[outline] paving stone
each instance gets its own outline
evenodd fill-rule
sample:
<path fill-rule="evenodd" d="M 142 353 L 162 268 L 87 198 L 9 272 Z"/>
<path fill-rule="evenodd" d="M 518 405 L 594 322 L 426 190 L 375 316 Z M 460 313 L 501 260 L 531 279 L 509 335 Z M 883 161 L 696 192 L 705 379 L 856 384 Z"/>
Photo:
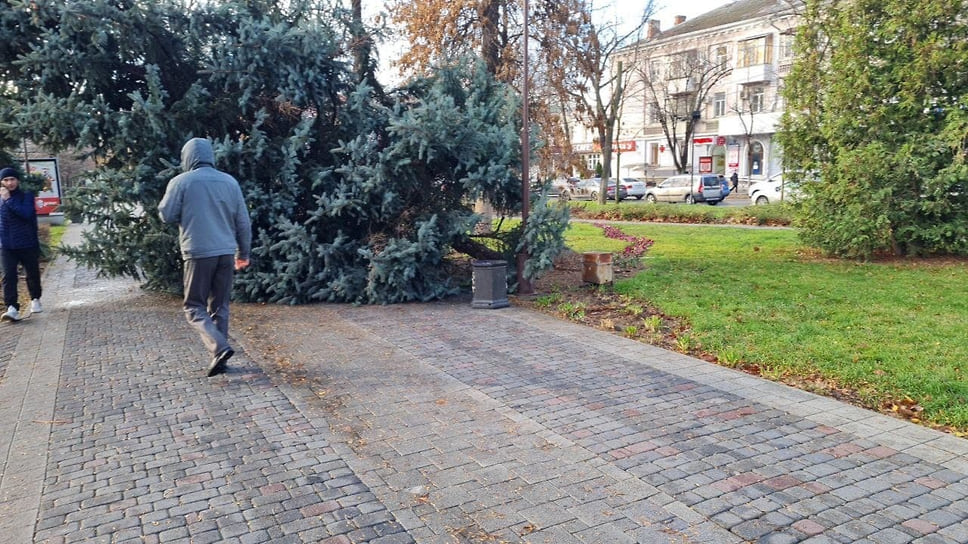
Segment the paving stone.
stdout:
<path fill-rule="evenodd" d="M 802 540 L 798 535 L 781 532 L 773 532 L 762 536 L 756 541 L 760 544 L 791 544 L 799 542 Z"/>
<path fill-rule="evenodd" d="M 893 528 L 889 528 L 877 532 L 869 536 L 870 540 L 878 544 L 905 544 L 913 541 L 914 537 L 911 535 Z"/>
<path fill-rule="evenodd" d="M 958 524 L 943 527 L 938 531 L 937 536 L 946 538 L 952 542 L 968 542 L 968 521 L 963 521 Z"/>
<path fill-rule="evenodd" d="M 233 304 L 236 353 L 225 375 L 204 378 L 206 356 L 173 297 L 142 292 L 128 280 L 104 280 L 66 263 L 50 269 L 49 334 L 62 336 L 56 356 L 34 358 L 52 378 L 49 420 L 60 422 L 42 432 L 35 511 L 24 516 L 36 541 L 67 542 L 111 536 L 115 541 L 255 543 L 303 542 L 400 544 L 487 540 L 515 542 L 826 542 L 968 542 L 968 478 L 963 441 L 669 352 L 516 308 L 482 312 L 461 301 L 367 307 L 329 305 L 283 308 Z M 43 348 L 26 327 L 16 340 L 0 339 L 0 388 L 8 387 L 12 361 Z M 58 307 L 57 297 L 84 303 Z M 866 425 L 887 433 L 856 432 Z"/>

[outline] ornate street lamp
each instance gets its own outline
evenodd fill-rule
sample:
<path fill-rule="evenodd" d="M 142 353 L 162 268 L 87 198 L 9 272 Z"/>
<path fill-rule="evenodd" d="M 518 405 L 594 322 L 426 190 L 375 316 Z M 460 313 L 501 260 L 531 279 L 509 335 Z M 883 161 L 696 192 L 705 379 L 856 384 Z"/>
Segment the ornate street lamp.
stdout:
<path fill-rule="evenodd" d="M 528 56 L 529 42 L 529 5 L 528 0 L 523 0 L 523 53 L 522 132 L 521 136 L 522 154 L 522 233 L 526 230 L 530 204 L 530 192 L 529 183 L 530 179 L 529 166 L 530 147 L 529 142 L 529 114 L 528 110 L 529 96 L 529 60 Z M 528 249 L 525 242 L 516 257 L 516 268 L 518 284 L 518 294 L 527 295 L 533 293 L 533 287 L 528 279 L 524 276 L 525 262 L 527 258 Z"/>

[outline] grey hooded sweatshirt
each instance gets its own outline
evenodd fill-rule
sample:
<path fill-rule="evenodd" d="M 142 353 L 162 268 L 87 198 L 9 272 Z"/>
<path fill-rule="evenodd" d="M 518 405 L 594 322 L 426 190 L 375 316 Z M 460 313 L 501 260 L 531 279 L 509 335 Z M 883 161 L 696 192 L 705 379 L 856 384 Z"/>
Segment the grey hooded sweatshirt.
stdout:
<path fill-rule="evenodd" d="M 240 186 L 234 177 L 214 168 L 214 154 L 211 141 L 201 138 L 193 138 L 183 146 L 181 154 L 181 165 L 183 172 L 170 181 L 159 207 L 160 216 L 165 223 L 179 223 L 181 251 L 184 259 L 196 259 L 234 254 L 236 258 L 249 260 L 251 245 L 251 230 L 250 219 Z"/>

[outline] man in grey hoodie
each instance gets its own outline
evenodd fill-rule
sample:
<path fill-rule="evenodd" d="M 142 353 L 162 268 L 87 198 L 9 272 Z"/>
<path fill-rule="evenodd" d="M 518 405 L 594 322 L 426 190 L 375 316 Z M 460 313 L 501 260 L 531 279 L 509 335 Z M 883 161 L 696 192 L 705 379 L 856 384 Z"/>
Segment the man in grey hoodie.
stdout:
<path fill-rule="evenodd" d="M 240 186 L 234 177 L 215 168 L 214 152 L 210 141 L 202 138 L 192 138 L 184 145 L 181 152 L 182 173 L 171 180 L 159 205 L 159 213 L 165 223 L 179 223 L 180 247 L 184 261 L 184 298 L 183 305 L 187 320 L 199 333 L 206 348 L 212 356 L 207 375 L 212 376 L 224 372 L 227 360 L 235 353 L 228 342 L 229 308 L 234 270 L 240 270 L 249 264 L 251 244 L 251 228 L 249 215 Z"/>

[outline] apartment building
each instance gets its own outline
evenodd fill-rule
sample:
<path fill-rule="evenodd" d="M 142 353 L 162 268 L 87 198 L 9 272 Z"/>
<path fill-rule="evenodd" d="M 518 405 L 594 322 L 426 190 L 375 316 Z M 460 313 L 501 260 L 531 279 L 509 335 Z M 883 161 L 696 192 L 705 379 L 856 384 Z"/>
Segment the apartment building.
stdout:
<path fill-rule="evenodd" d="M 646 39 L 622 50 L 615 57 L 613 67 L 621 60 L 628 79 L 613 155 L 612 173 L 617 176 L 661 179 L 676 171 L 676 155 L 685 171 L 722 173 L 728 177 L 734 172 L 738 173 L 742 187 L 781 172 L 781 154 L 774 137 L 784 108 L 780 90 L 793 62 L 793 38 L 799 18 L 796 0 L 738 0 L 688 21 L 678 16 L 673 27 L 663 31 L 658 20 L 650 21 Z M 591 133 L 576 134 L 574 146 L 590 168 L 601 157 Z M 682 160 L 683 148 L 688 148 L 688 160 Z M 686 138 L 687 128 L 691 123 L 693 132 Z"/>

